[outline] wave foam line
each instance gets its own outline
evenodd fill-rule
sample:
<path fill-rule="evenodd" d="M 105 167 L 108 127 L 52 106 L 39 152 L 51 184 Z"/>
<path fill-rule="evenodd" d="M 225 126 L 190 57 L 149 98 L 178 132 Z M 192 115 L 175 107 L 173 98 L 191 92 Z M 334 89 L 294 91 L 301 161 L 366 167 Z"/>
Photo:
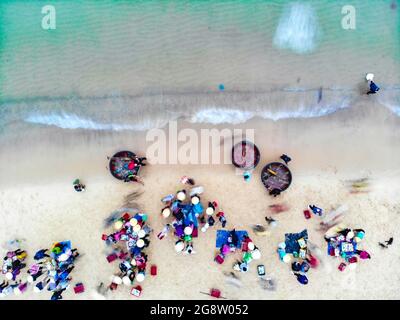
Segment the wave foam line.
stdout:
<path fill-rule="evenodd" d="M 80 117 L 75 114 L 68 114 L 64 112 L 60 114 L 34 114 L 30 115 L 23 120 L 29 123 L 39 124 L 58 127 L 64 129 L 84 129 L 88 130 L 111 131 L 125 131 L 123 130 L 139 131 L 149 129 L 145 124 L 133 124 L 103 123 L 97 122 L 87 118 Z"/>

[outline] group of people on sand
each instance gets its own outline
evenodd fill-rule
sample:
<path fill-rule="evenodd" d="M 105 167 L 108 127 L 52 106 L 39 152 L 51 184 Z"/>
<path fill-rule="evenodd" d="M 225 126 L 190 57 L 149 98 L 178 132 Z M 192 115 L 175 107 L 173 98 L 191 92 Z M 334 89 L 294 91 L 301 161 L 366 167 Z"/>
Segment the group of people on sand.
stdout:
<path fill-rule="evenodd" d="M 145 279 L 146 267 L 148 257 L 144 251 L 150 244 L 149 236 L 152 230 L 147 224 L 147 214 L 143 213 L 139 213 L 132 215 L 127 212 L 114 222 L 115 232 L 109 235 L 103 235 L 102 238 L 105 241 L 107 245 L 112 247 L 112 251 L 107 257 L 108 262 L 110 263 L 116 260 L 119 260 L 119 273 L 113 277 L 112 281 L 109 287 L 111 291 L 116 290 L 119 284 L 132 285 L 134 281 L 141 282 Z"/>
<path fill-rule="evenodd" d="M 18 278 L 22 270 L 27 266 L 24 262 L 27 256 L 27 252 L 18 248 L 17 250 L 7 252 L 6 256 L 3 260 L 3 265 L 2 272 L 6 278 L 0 285 L 0 296 L 7 296 L 12 293 L 16 294 L 20 294 L 26 291 L 29 285 L 33 285 L 34 292 L 38 293 L 45 289 L 52 292 L 51 300 L 58 300 L 62 299 L 62 293 L 69 287 L 71 279 L 70 274 L 74 267 L 74 263 L 79 254 L 76 249 L 72 249 L 70 240 L 54 244 L 51 249 L 42 249 L 36 252 L 34 256 L 35 263 L 29 266 L 27 273 L 27 277 L 25 282 Z"/>
<path fill-rule="evenodd" d="M 179 181 L 183 184 L 191 187 L 190 190 L 183 189 L 179 190 L 174 194 L 170 194 L 166 196 L 161 200 L 164 206 L 160 214 L 166 219 L 172 217 L 172 221 L 166 224 L 163 229 L 157 236 L 160 240 L 167 236 L 172 227 L 174 230 L 174 234 L 178 239 L 175 244 L 175 250 L 187 254 L 194 254 L 193 239 L 198 236 L 198 230 L 200 226 L 202 232 L 206 232 L 208 228 L 214 226 L 218 220 L 223 228 L 226 226 L 227 220 L 223 211 L 217 211 L 218 206 L 217 201 L 209 202 L 205 211 L 200 196 L 204 191 L 203 186 L 195 186 L 195 180 L 184 175 Z"/>
<path fill-rule="evenodd" d="M 70 274 L 75 267 L 75 261 L 79 255 L 77 249 L 71 247 L 71 241 L 56 242 L 50 249 L 42 249 L 36 252 L 34 256 L 35 263 L 30 266 L 29 271 L 28 282 L 34 284 L 34 292 L 40 292 L 45 289 L 52 292 L 51 300 L 58 300 L 62 299 L 62 293 L 69 288 L 71 279 Z"/>
<path fill-rule="evenodd" d="M 147 164 L 143 162 L 148 159 L 145 157 L 140 157 L 136 155 L 135 156 L 129 163 L 125 164 L 127 166 L 128 170 L 124 179 L 124 182 L 136 182 L 141 184 L 144 185 L 144 183 L 137 173 L 138 171 L 138 167 L 145 166 Z"/>
<path fill-rule="evenodd" d="M 19 248 L 12 251 L 8 251 L 3 259 L 2 272 L 5 278 L 0 285 L 0 297 L 4 297 L 14 293 L 18 294 L 26 290 L 26 283 L 24 284 L 20 283 L 23 281 L 17 279 L 21 272 L 26 266 L 25 260 L 27 256 L 27 252 Z"/>
<path fill-rule="evenodd" d="M 236 252 L 239 248 L 242 253 L 242 259 L 237 261 L 233 266 L 233 270 L 243 272 L 247 272 L 249 269 L 249 265 L 252 260 L 257 260 L 261 258 L 261 253 L 259 249 L 255 245 L 251 238 L 247 234 L 246 232 L 239 233 L 234 229 L 229 232 L 225 242 L 220 248 L 219 252 L 214 259 L 218 264 L 222 264 L 224 262 L 227 255 Z"/>

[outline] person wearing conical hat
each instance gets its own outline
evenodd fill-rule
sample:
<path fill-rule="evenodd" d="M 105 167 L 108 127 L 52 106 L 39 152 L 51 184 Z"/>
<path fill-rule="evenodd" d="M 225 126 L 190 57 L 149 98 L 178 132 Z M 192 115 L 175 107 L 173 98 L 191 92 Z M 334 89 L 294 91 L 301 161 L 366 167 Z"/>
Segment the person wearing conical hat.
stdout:
<path fill-rule="evenodd" d="M 221 212 L 218 212 L 216 216 L 218 217 L 220 222 L 222 226 L 222 228 L 225 228 L 227 221 L 227 219 L 225 217 L 224 212 L 220 211 Z"/>

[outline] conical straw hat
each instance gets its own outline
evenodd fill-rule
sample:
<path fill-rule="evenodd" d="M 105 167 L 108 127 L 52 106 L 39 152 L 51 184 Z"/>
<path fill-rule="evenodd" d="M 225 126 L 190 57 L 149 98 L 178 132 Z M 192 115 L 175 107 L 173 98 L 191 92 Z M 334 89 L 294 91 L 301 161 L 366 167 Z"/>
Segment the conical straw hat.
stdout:
<path fill-rule="evenodd" d="M 371 81 L 373 80 L 374 76 L 374 74 L 372 73 L 367 73 L 366 76 L 366 80 Z"/>
<path fill-rule="evenodd" d="M 197 196 L 193 196 L 191 200 L 192 204 L 194 204 L 195 205 L 199 203 L 199 198 Z"/>
<path fill-rule="evenodd" d="M 138 246 L 136 247 L 143 248 L 145 244 L 143 240 L 141 239 L 139 239 L 136 244 Z"/>
<path fill-rule="evenodd" d="M 253 259 L 257 260 L 261 258 L 261 252 L 257 249 L 255 249 L 251 254 Z"/>
<path fill-rule="evenodd" d="M 131 285 L 131 281 L 128 276 L 124 276 L 122 280 L 124 285 L 128 285 L 127 286 Z"/>
<path fill-rule="evenodd" d="M 177 194 L 177 199 L 181 201 L 185 200 L 186 199 L 186 195 L 185 192 L 181 191 L 180 190 Z"/>
<path fill-rule="evenodd" d="M 181 241 L 179 241 L 179 242 L 175 244 L 175 251 L 177 252 L 181 252 L 184 248 L 184 243 Z"/>
<path fill-rule="evenodd" d="M 123 224 L 124 223 L 120 220 L 118 220 L 114 223 L 114 227 L 116 230 L 120 230 L 122 228 Z"/>
<path fill-rule="evenodd" d="M 255 246 L 253 242 L 249 242 L 248 245 L 249 250 L 251 251 L 255 249 Z"/>
<path fill-rule="evenodd" d="M 213 215 L 214 211 L 215 210 L 211 207 L 207 207 L 206 212 L 207 215 Z"/>
<path fill-rule="evenodd" d="M 172 211 L 168 208 L 165 208 L 162 210 L 162 214 L 164 218 L 166 218 L 170 216 L 171 212 Z"/>
<path fill-rule="evenodd" d="M 138 282 L 142 282 L 145 278 L 145 277 L 144 273 L 141 272 L 137 273 L 136 278 L 136 279 Z"/>
<path fill-rule="evenodd" d="M 114 276 L 113 278 L 113 282 L 119 285 L 120 284 L 122 283 L 122 279 L 118 276 Z"/>
<path fill-rule="evenodd" d="M 146 236 L 146 232 L 142 229 L 140 231 L 139 229 L 138 236 L 140 238 L 144 238 Z"/>

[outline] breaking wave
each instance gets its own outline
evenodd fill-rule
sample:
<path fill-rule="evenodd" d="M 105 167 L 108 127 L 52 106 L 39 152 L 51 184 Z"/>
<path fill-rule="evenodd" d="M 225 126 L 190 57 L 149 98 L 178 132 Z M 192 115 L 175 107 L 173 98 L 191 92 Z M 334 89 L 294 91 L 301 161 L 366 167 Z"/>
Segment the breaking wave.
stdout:
<path fill-rule="evenodd" d="M 273 42 L 276 47 L 283 49 L 289 49 L 299 54 L 309 53 L 315 50 L 318 40 L 322 36 L 315 11 L 310 3 L 304 3 L 294 2 L 296 3 L 291 3 L 286 6 L 278 24 L 275 34 Z"/>

